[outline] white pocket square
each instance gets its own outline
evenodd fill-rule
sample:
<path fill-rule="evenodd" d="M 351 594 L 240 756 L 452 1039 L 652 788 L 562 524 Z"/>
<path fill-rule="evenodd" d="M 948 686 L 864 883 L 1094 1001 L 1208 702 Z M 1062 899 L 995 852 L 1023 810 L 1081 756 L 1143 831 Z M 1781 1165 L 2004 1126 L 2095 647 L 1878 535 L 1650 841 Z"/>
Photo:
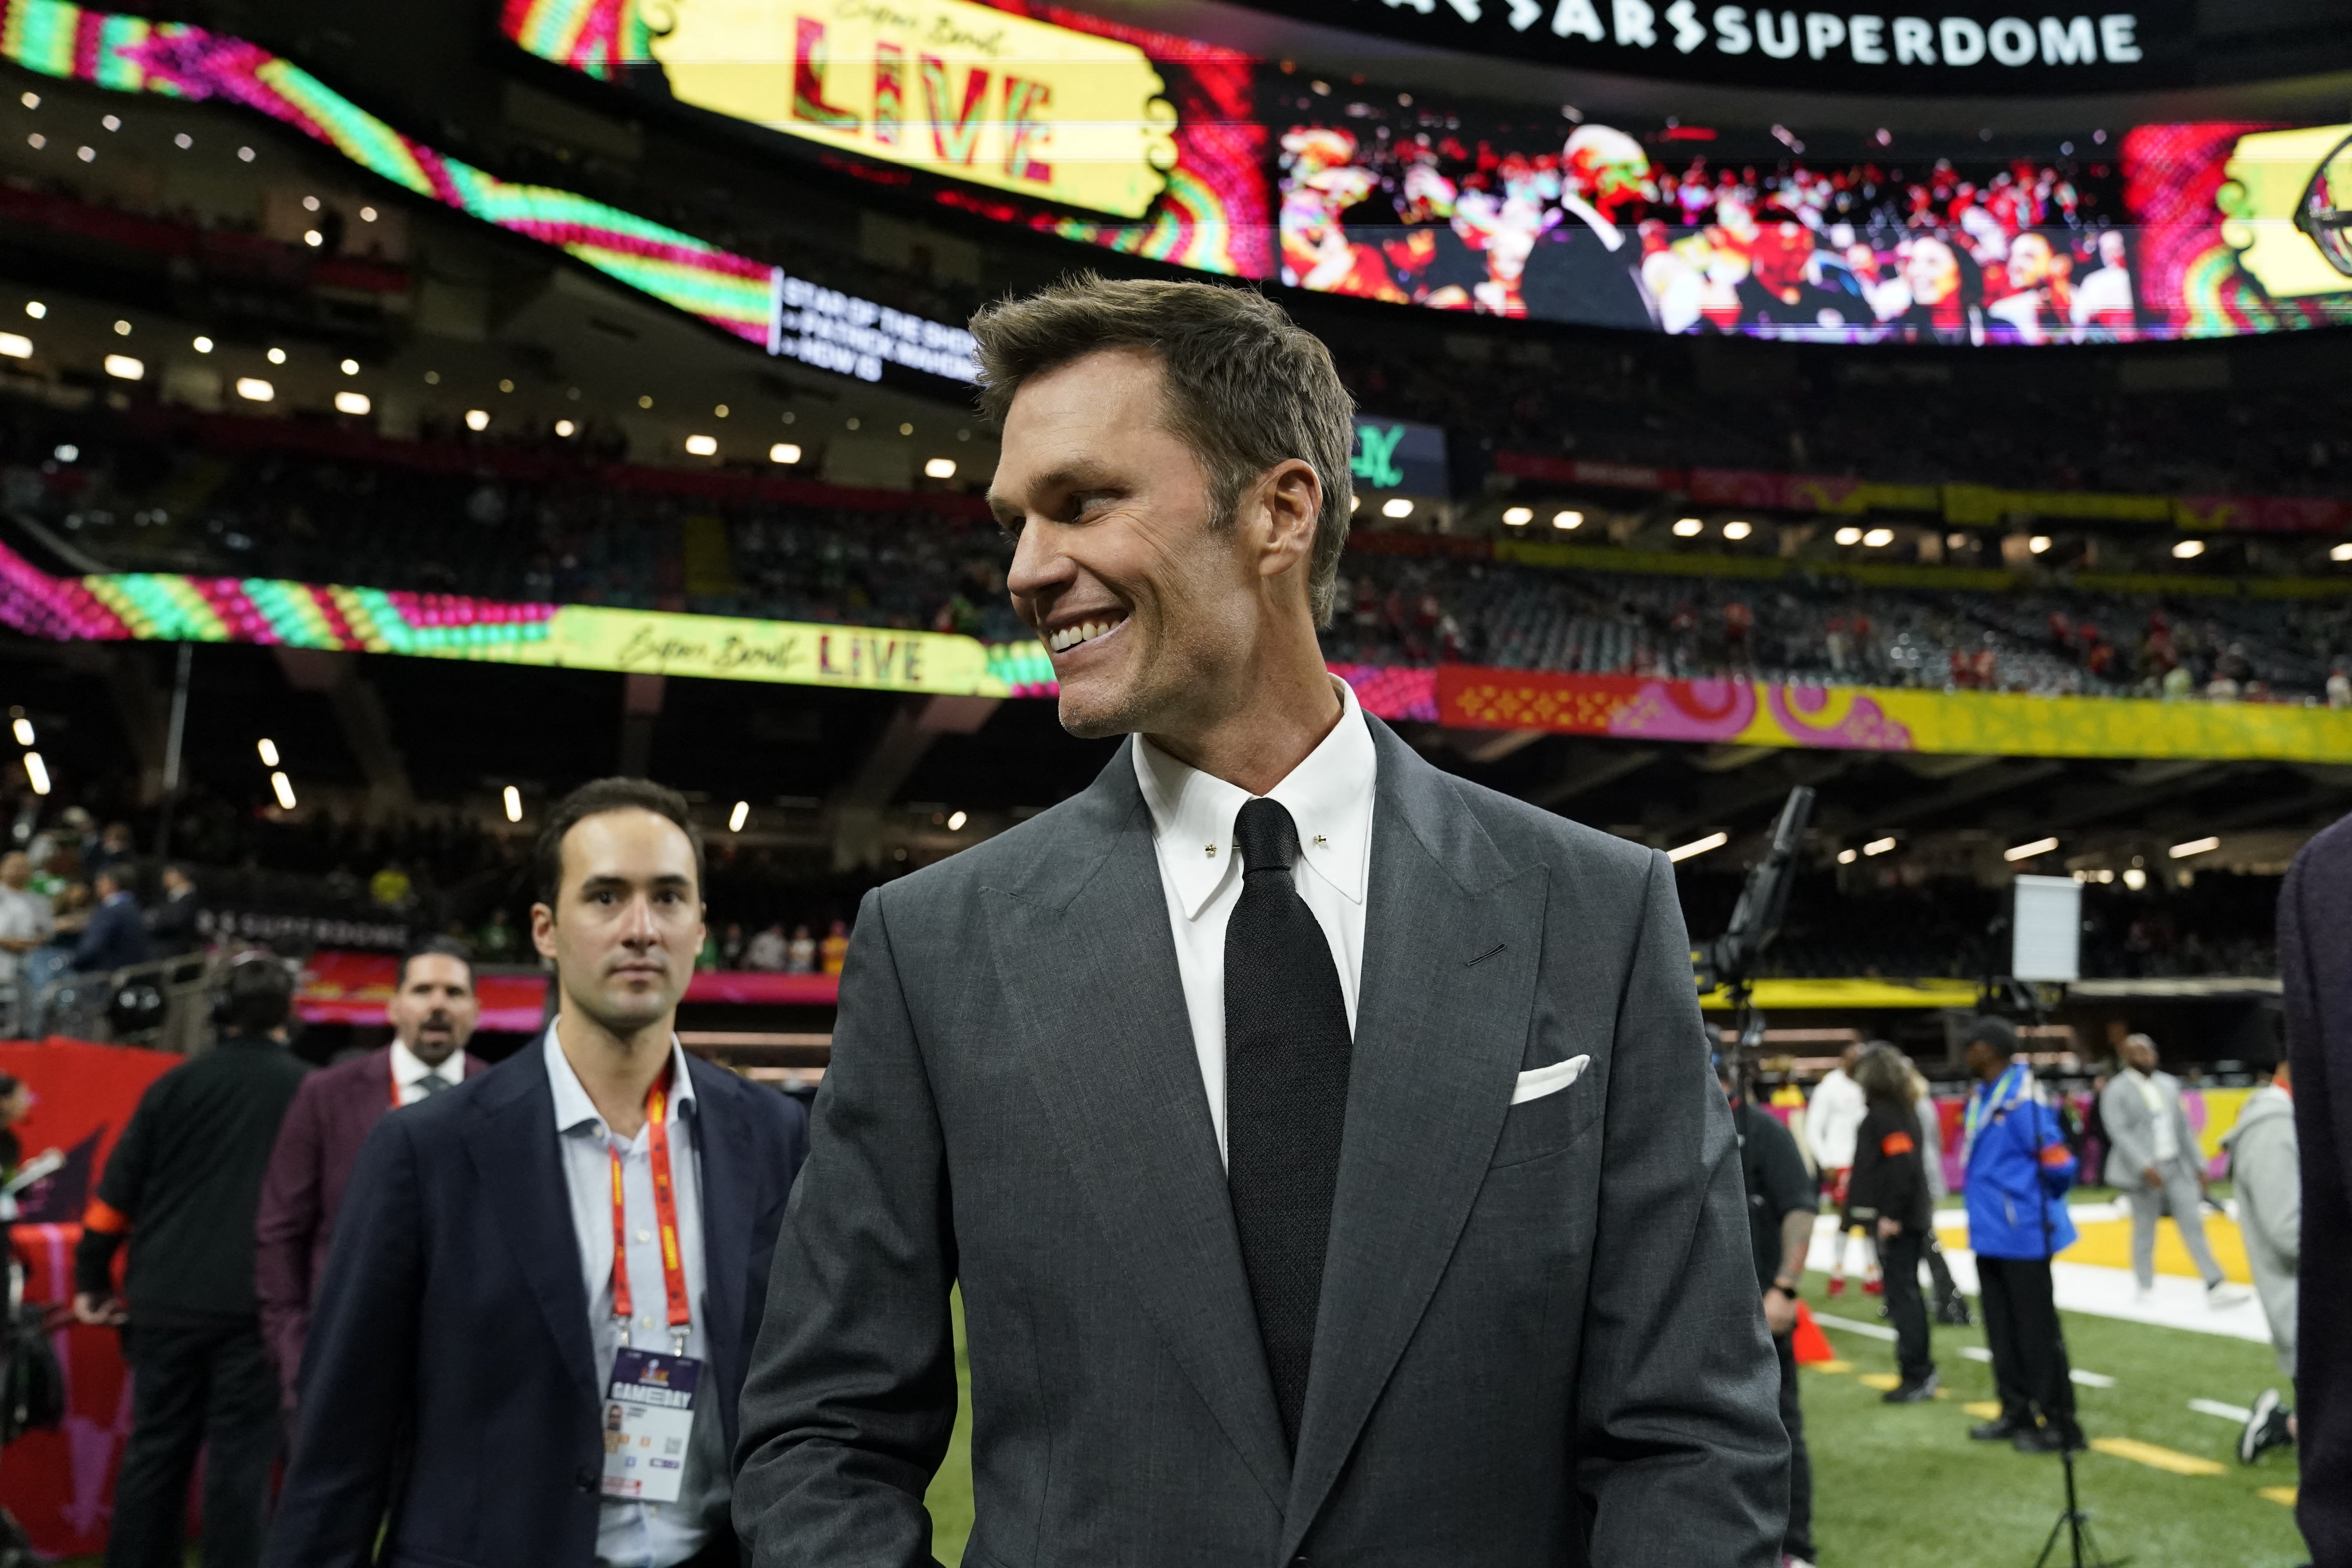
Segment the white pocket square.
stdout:
<path fill-rule="evenodd" d="M 1550 1066 L 1521 1073 L 1517 1077 L 1515 1089 L 1510 1103 L 1514 1106 L 1543 1098 L 1564 1090 L 1575 1082 L 1591 1060 L 1589 1055 L 1580 1055 Z"/>

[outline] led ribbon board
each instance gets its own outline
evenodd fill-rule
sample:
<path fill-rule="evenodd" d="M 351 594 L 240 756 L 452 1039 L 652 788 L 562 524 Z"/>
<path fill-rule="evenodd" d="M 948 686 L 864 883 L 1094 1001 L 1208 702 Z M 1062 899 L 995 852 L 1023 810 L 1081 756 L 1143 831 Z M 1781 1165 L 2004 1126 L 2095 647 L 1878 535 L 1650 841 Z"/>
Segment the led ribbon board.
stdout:
<path fill-rule="evenodd" d="M 1142 216 L 1160 194 L 1173 161 L 1173 108 L 1161 98 L 1164 85 L 1141 47 L 960 0 L 653 0 L 640 6 L 648 53 L 677 102 L 860 155 L 1066 205 L 1132 218 Z"/>
<path fill-rule="evenodd" d="M 404 136 L 293 64 L 250 44 L 191 26 L 104 13 L 55 0 L 0 0 L 0 55 L 37 73 L 114 90 L 236 103 L 289 126 L 412 194 L 561 250 L 617 281 L 772 352 L 872 382 L 888 363 L 970 383 L 971 340 L 961 328 L 917 318 L 790 278 L 782 269 L 567 191 L 503 180 Z"/>

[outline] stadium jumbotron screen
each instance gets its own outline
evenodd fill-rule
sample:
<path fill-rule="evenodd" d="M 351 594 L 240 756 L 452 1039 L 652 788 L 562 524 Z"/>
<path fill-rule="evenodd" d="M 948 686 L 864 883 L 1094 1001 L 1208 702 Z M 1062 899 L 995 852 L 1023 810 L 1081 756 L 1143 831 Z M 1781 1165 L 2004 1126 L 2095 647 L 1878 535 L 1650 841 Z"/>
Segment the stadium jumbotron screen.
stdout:
<path fill-rule="evenodd" d="M 1846 342 L 2037 343 L 2185 339 L 2352 322 L 2352 254 L 2341 219 L 2352 182 L 2351 125 L 2179 124 L 2074 132 L 2046 155 L 1990 159 L 1975 144 L 1906 136 L 1901 154 L 1808 160 L 1787 132 L 1768 158 L 1714 149 L 1685 127 L 1580 123 L 1560 107 L 1434 102 L 1426 95 L 1322 81 L 1213 44 L 1150 32 L 1032 0 L 910 0 L 901 6 L 831 9 L 782 0 L 507 0 L 502 29 L 520 47 L 573 68 L 764 133 L 771 147 L 823 153 L 840 166 L 885 165 L 933 201 L 1008 223 L 1212 272 L 1428 308 L 1630 329 Z"/>

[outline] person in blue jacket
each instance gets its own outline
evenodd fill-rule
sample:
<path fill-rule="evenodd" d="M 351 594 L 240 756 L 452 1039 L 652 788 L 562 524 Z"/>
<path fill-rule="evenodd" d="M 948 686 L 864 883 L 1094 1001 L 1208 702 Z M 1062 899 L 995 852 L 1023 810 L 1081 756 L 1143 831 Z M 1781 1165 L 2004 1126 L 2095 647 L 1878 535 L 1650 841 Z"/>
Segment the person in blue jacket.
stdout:
<path fill-rule="evenodd" d="M 2053 1453 L 2084 1446 L 2074 1403 L 2069 1362 L 2054 1302 L 2050 1259 L 2077 1238 L 2063 1196 L 2075 1180 L 2076 1163 L 2053 1108 L 2045 1100 L 2027 1062 L 2018 1059 L 2018 1037 L 2010 1023 L 1996 1017 L 1980 1017 L 1970 1024 L 1963 1038 L 1967 1063 L 1978 1081 L 1965 1110 L 1965 1194 L 1987 1339 L 2001 1409 L 1999 1418 L 1972 1427 L 1970 1436 L 1982 1441 L 2009 1441 L 2021 1453 Z"/>

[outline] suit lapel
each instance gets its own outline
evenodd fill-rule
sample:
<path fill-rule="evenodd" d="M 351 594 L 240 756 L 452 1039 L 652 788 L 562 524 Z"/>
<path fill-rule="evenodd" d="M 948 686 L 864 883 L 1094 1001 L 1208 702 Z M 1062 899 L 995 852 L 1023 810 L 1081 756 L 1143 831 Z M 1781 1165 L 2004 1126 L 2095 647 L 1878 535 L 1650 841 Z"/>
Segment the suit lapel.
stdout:
<path fill-rule="evenodd" d="M 1458 799 L 1454 784 L 1374 721 L 1380 770 L 1361 980 L 1347 1119 L 1309 1384 L 1278 1562 L 1296 1553 L 1437 1286 L 1484 1181 L 1523 1060 L 1545 915 L 1548 879 L 1541 866 L 1514 870 Z"/>
<path fill-rule="evenodd" d="M 492 1073 L 475 1102 L 477 1110 L 465 1139 L 487 1202 L 554 1338 L 560 1356 L 592 1399 L 598 1395 L 580 1256 L 555 1131 L 553 1100 L 538 1040 Z"/>
<path fill-rule="evenodd" d="M 744 1164 L 750 1133 L 725 1086 L 714 1081 L 719 1072 L 689 1056 L 688 1069 L 697 1091 L 693 1108 L 703 1235 L 705 1296 L 701 1310 L 715 1386 L 723 1389 L 740 1386 L 743 1287 L 748 1269 L 752 1215 L 744 1206 L 749 1177 Z M 732 1401 L 722 1401 L 721 1408 L 730 1451 L 735 1440 L 737 1413 Z"/>
<path fill-rule="evenodd" d="M 1277 1508 L 1291 1489 L 1285 1441 L 1258 1335 L 1186 1010 L 1149 816 L 1124 747 L 1088 792 L 1053 865 L 1017 889 L 990 889 L 1000 917 L 989 922 L 998 972 L 1040 1108 L 1127 1279 L 1174 1358 Z"/>

